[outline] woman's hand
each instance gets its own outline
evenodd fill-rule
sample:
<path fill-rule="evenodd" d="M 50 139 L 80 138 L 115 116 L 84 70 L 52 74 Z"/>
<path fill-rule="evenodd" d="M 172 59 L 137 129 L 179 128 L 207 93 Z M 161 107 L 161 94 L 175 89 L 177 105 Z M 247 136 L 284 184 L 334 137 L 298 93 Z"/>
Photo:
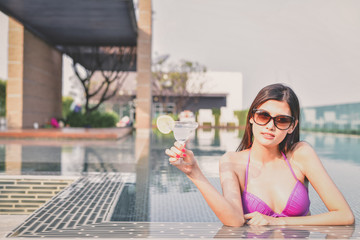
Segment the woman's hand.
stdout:
<path fill-rule="evenodd" d="M 189 175 L 189 176 L 193 174 L 195 169 L 198 169 L 198 165 L 194 157 L 193 151 L 185 149 L 185 145 L 180 144 L 179 142 L 175 142 L 173 147 L 169 148 L 171 149 L 166 149 L 165 153 L 169 156 L 169 162 L 187 175 Z"/>
<path fill-rule="evenodd" d="M 282 225 L 286 224 L 280 219 L 282 218 L 277 218 L 265 215 L 258 212 L 251 212 L 253 213 L 245 214 L 244 217 L 247 221 L 248 219 L 247 224 L 250 225 Z"/>

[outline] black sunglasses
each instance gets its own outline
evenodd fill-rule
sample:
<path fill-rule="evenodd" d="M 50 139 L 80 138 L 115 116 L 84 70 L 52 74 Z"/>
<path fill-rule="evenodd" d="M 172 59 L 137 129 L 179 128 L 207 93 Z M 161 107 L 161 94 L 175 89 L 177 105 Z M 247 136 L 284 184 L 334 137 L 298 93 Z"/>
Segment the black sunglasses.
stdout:
<path fill-rule="evenodd" d="M 257 109 L 253 109 L 253 119 L 255 123 L 262 126 L 268 124 L 272 119 L 274 120 L 274 124 L 277 128 L 281 130 L 285 130 L 289 129 L 291 125 L 295 122 L 295 118 L 291 116 L 285 115 L 280 115 L 273 117 L 266 111 L 264 110 Z"/>

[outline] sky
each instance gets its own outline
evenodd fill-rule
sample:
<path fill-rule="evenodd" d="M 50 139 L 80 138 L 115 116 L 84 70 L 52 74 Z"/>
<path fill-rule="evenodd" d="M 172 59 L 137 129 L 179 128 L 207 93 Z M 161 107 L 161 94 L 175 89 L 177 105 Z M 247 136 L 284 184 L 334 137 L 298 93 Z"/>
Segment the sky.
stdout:
<path fill-rule="evenodd" d="M 360 1 L 355 0 L 203 0 L 153 0 L 153 55 L 170 54 L 170 61 L 175 62 L 181 59 L 196 61 L 206 66 L 209 71 L 220 71 L 242 73 L 242 88 L 235 84 L 229 88 L 239 88 L 239 95 L 242 95 L 242 106 L 245 108 L 249 106 L 257 93 L 261 88 L 269 84 L 279 82 L 289 85 L 297 94 L 302 106 L 317 106 L 344 103 L 360 102 L 360 43 Z M 4 16 L 0 14 L 0 78 L 7 78 L 6 60 L 7 56 L 7 34 L 5 30 L 7 22 Z"/>
<path fill-rule="evenodd" d="M 211 71 L 241 72 L 243 76 L 243 106 L 248 107 L 260 89 L 269 84 L 279 82 L 289 85 L 298 94 L 301 106 L 316 106 L 343 103 L 360 102 L 360 1 L 355 0 L 202 0 L 153 0 L 153 55 L 170 54 L 172 60 L 186 59 L 204 64 Z"/>

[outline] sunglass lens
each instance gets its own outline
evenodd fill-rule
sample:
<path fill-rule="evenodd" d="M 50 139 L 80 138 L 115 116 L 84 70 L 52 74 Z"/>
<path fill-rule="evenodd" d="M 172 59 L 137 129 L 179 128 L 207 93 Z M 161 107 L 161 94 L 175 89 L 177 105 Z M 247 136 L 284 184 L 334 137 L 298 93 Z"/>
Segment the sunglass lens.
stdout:
<path fill-rule="evenodd" d="M 285 116 L 279 116 L 275 118 L 275 120 L 276 124 L 279 129 L 285 129 L 289 128 L 292 123 L 292 118 Z"/>
<path fill-rule="evenodd" d="M 257 124 L 263 125 L 267 124 L 270 121 L 271 117 L 268 113 L 260 111 L 257 111 L 255 114 L 255 119 L 254 119 Z"/>

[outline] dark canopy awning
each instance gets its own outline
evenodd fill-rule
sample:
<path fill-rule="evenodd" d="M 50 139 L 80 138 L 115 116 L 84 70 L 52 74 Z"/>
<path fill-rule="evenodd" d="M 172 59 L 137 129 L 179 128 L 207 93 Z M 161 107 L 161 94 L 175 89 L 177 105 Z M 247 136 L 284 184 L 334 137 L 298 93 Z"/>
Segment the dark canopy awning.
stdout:
<path fill-rule="evenodd" d="M 24 26 L 28 30 L 50 44 L 56 47 L 61 51 L 65 52 L 64 49 L 80 47 L 89 46 L 128 46 L 136 47 L 137 43 L 137 26 L 134 7 L 132 0 L 0 0 L 0 10 L 6 14 L 21 22 Z"/>
<path fill-rule="evenodd" d="M 134 8 L 132 0 L 0 0 L 0 10 L 6 14 L 13 17 L 22 23 L 25 27 L 45 40 L 55 45 L 105 46 L 136 46 L 137 28 Z"/>

